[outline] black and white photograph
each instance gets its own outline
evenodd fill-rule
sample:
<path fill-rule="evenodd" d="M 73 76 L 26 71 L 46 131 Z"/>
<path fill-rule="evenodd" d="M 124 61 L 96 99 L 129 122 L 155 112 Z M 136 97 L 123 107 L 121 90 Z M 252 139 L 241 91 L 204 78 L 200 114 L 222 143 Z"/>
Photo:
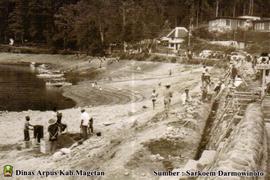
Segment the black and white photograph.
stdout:
<path fill-rule="evenodd" d="M 0 0 L 0 179 L 33 180 L 43 179 L 54 180 L 222 180 L 270 180 L 270 0 Z"/>

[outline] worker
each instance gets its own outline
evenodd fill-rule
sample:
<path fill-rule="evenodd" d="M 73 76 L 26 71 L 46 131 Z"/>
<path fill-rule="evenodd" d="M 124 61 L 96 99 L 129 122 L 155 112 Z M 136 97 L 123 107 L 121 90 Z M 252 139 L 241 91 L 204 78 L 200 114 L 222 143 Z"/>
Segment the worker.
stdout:
<path fill-rule="evenodd" d="M 225 88 L 224 81 L 222 80 L 220 80 L 214 89 L 214 91 L 216 94 L 216 95 L 222 90 Z"/>
<path fill-rule="evenodd" d="M 57 124 L 59 128 L 59 132 L 61 133 L 65 131 L 67 127 L 67 125 L 62 123 L 62 113 L 58 112 L 57 113 Z"/>
<path fill-rule="evenodd" d="M 34 136 L 35 140 L 36 138 L 36 143 L 39 144 L 41 140 L 44 136 L 43 127 L 42 125 L 35 125 L 33 126 Z"/>
<path fill-rule="evenodd" d="M 206 78 L 205 80 L 206 77 L 205 77 L 207 70 L 207 68 L 204 64 L 202 74 L 201 76 L 202 86 L 205 86 L 205 82 Z"/>
<path fill-rule="evenodd" d="M 235 64 L 233 64 L 231 70 L 231 77 L 233 84 L 235 81 L 235 79 L 238 74 L 237 67 L 236 69 Z"/>
<path fill-rule="evenodd" d="M 209 71 L 206 67 L 205 72 L 204 78 L 206 85 L 210 85 L 211 80 Z"/>
<path fill-rule="evenodd" d="M 89 133 L 89 134 L 93 134 L 94 133 L 93 126 L 93 118 L 90 118 L 89 123 L 88 129 Z"/>
<path fill-rule="evenodd" d="M 205 72 L 202 72 L 201 78 L 202 86 L 206 85 L 205 84 Z"/>
<path fill-rule="evenodd" d="M 252 57 L 252 67 L 254 71 L 257 64 L 257 57 L 255 55 L 253 59 Z"/>
<path fill-rule="evenodd" d="M 28 116 L 26 116 L 25 119 L 26 120 L 24 126 L 24 141 L 30 141 L 29 129 L 30 130 L 34 130 L 31 128 L 29 128 L 34 126 L 30 124 L 30 117 Z"/>
<path fill-rule="evenodd" d="M 164 94 L 164 105 L 166 117 L 168 117 L 168 114 L 170 109 L 171 99 L 173 95 L 173 94 L 170 89 L 171 85 L 170 87 L 170 84 L 166 84 L 165 89 L 166 87 Z"/>
<path fill-rule="evenodd" d="M 190 102 L 191 102 L 192 99 L 189 93 L 189 90 L 190 89 L 186 88 L 184 93 L 181 95 L 182 103 L 184 105 Z"/>
<path fill-rule="evenodd" d="M 86 140 L 88 137 L 88 132 L 87 134 L 88 127 L 90 123 L 90 118 L 89 114 L 84 110 L 86 109 L 82 109 L 81 112 L 81 124 L 80 126 L 82 134 L 83 139 Z"/>
<path fill-rule="evenodd" d="M 191 50 L 188 50 L 188 54 L 187 57 L 188 55 L 188 60 L 191 60 L 192 58 L 193 53 L 192 52 Z"/>
<path fill-rule="evenodd" d="M 151 97 L 153 106 L 153 111 L 155 109 L 155 105 L 158 95 L 158 94 L 155 89 L 153 89 Z"/>
<path fill-rule="evenodd" d="M 201 87 L 202 93 L 202 102 L 206 102 L 204 101 L 207 100 L 208 96 L 208 87 L 207 86 L 203 86 Z"/>
<path fill-rule="evenodd" d="M 58 130 L 57 120 L 53 118 L 48 121 L 49 125 L 48 130 L 49 136 L 50 148 L 50 152 L 51 154 L 55 152 L 57 147 L 57 143 L 59 128 Z"/>

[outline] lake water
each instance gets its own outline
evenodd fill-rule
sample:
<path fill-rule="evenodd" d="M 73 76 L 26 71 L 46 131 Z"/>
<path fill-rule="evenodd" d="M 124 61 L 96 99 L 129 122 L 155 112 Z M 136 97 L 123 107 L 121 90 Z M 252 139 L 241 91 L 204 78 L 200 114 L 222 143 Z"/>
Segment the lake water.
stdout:
<path fill-rule="evenodd" d="M 53 108 L 62 109 L 70 108 L 76 105 L 74 101 L 70 99 L 65 97 L 61 94 L 60 90 L 54 89 L 46 89 L 45 83 L 42 79 L 38 79 L 34 71 L 29 66 L 23 65 L 0 65 L 0 111 L 8 110 L 9 111 L 21 111 L 30 109 L 33 110 L 42 110 L 40 111 L 48 110 L 52 110 Z"/>

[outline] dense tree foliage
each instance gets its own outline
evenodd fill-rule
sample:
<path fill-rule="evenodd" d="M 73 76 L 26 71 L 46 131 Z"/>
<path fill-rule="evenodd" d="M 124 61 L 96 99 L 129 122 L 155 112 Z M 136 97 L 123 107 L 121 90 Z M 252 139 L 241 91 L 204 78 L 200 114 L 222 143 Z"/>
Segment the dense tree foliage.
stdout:
<path fill-rule="evenodd" d="M 82 50 L 92 53 L 99 53 L 110 45 L 122 45 L 126 43 L 137 44 L 146 39 L 153 39 L 161 35 L 166 29 L 178 26 L 198 26 L 204 24 L 210 19 L 216 16 L 227 16 L 254 15 L 267 17 L 270 11 L 270 0 L 184 0 L 0 0 L 0 43 L 7 43 L 9 38 L 14 38 L 17 44 L 42 44 L 52 48 Z"/>

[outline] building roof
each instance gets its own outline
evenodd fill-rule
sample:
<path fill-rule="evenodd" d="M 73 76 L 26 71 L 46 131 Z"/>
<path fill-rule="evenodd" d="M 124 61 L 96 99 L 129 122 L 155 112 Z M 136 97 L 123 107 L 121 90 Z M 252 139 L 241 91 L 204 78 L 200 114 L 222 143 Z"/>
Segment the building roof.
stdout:
<path fill-rule="evenodd" d="M 270 22 L 270 19 L 261 19 L 263 20 L 258 20 L 252 21 L 255 23 L 259 23 Z"/>
<path fill-rule="evenodd" d="M 242 20 L 244 21 L 247 20 L 247 19 L 235 17 L 229 17 L 225 16 L 223 17 L 216 17 L 209 20 L 212 21 L 210 20 L 224 19 L 229 19 Z"/>
<path fill-rule="evenodd" d="M 267 21 L 267 23 L 270 19 L 270 18 L 263 17 L 263 18 L 256 16 L 245 16 L 231 17 L 226 16 L 222 17 L 216 17 L 212 19 L 209 20 L 212 21 L 210 20 L 223 19 L 232 19 L 245 21 L 247 20 L 254 21 L 258 22 L 257 21 L 259 22 L 260 21 L 264 22 L 262 21 Z"/>
<path fill-rule="evenodd" d="M 184 27 L 177 27 L 175 28 L 165 37 L 170 38 L 183 38 L 187 37 L 188 33 L 188 30 Z"/>
<path fill-rule="evenodd" d="M 243 19 L 248 20 L 246 19 L 253 20 L 260 20 L 261 18 L 257 16 L 238 16 L 237 18 Z"/>

